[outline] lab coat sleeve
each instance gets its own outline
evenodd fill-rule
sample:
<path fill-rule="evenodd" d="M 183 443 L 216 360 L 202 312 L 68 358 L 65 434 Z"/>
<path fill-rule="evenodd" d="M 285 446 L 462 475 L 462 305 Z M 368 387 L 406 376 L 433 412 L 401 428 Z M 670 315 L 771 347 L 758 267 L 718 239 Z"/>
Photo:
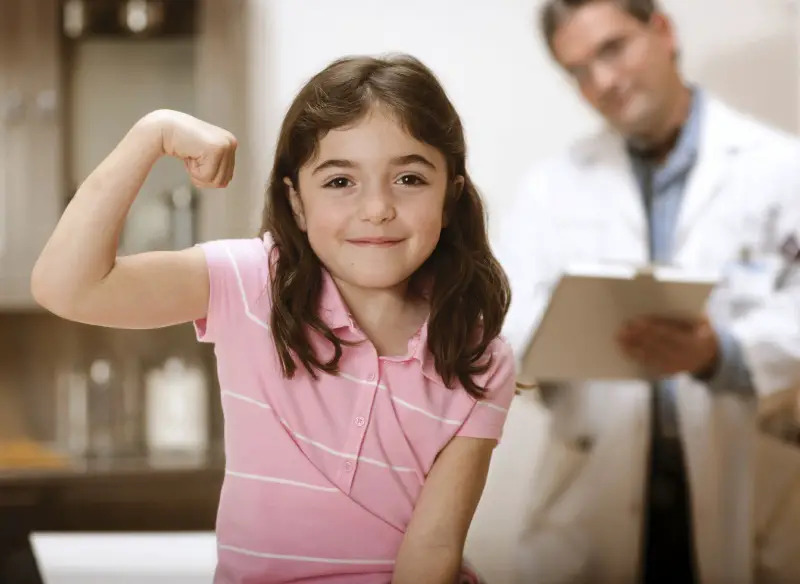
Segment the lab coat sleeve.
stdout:
<path fill-rule="evenodd" d="M 715 330 L 719 343 L 719 363 L 715 372 L 709 379 L 705 380 L 712 391 L 719 392 L 728 392 L 736 394 L 750 396 L 754 390 L 754 384 L 752 375 L 744 356 L 741 344 L 736 336 L 725 325 L 715 325 Z"/>
<path fill-rule="evenodd" d="M 766 397 L 772 393 L 794 388 L 800 388 L 800 264 L 795 262 L 785 281 L 770 294 L 760 306 L 732 322 L 730 329 L 741 347 L 742 353 L 753 380 L 756 393 L 759 397 Z M 778 222 L 774 239 L 778 248 L 792 236 L 800 241 L 800 147 L 793 141 L 791 146 L 770 153 L 768 171 L 762 174 L 762 184 L 752 185 L 763 193 L 767 189 L 778 189 L 777 197 L 771 198 L 779 205 Z M 756 191 L 752 196 L 760 196 Z"/>
<path fill-rule="evenodd" d="M 558 273 L 551 250 L 557 243 L 552 231 L 548 201 L 547 168 L 543 164 L 536 167 L 525 176 L 511 201 L 501 211 L 497 225 L 492 234 L 494 252 L 509 278 L 512 295 L 511 303 L 504 325 L 503 334 L 510 344 L 518 363 L 542 316 Z"/>

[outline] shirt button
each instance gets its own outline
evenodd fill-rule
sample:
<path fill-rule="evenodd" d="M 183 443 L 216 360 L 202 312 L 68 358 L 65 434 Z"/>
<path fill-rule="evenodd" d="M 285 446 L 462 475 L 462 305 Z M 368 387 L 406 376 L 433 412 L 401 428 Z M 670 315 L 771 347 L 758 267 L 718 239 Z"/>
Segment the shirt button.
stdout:
<path fill-rule="evenodd" d="M 347 473 L 351 472 L 353 468 L 353 463 L 350 461 L 346 461 L 344 465 L 344 468 Z"/>
<path fill-rule="evenodd" d="M 374 373 L 370 373 L 367 378 L 370 381 L 374 381 L 375 379 L 375 375 Z"/>
<path fill-rule="evenodd" d="M 358 416 L 357 418 L 356 416 L 355 422 L 358 427 L 362 427 L 364 426 L 366 421 L 364 417 L 360 416 Z"/>

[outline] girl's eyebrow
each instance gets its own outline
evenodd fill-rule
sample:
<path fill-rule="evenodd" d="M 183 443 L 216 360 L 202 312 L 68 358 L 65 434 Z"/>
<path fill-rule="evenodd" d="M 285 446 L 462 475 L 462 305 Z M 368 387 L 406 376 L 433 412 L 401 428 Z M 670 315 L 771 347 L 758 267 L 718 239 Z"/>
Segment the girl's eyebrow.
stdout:
<path fill-rule="evenodd" d="M 330 159 L 323 162 L 316 166 L 312 172 L 312 175 L 316 174 L 324 169 L 333 167 L 340 168 L 354 168 L 358 166 L 358 165 L 351 161 L 343 159 Z"/>
<path fill-rule="evenodd" d="M 437 166 L 420 154 L 410 154 L 391 159 L 389 163 L 393 166 L 400 166 L 414 163 L 418 163 L 426 166 L 435 171 Z M 312 176 L 328 168 L 356 168 L 360 165 L 350 160 L 344 159 L 329 159 L 322 162 L 313 169 Z"/>
<path fill-rule="evenodd" d="M 395 166 L 400 166 L 409 164 L 414 163 L 419 163 L 424 165 L 435 171 L 436 167 L 433 163 L 423 156 L 419 154 L 411 154 L 407 155 L 394 158 L 389 163 Z"/>

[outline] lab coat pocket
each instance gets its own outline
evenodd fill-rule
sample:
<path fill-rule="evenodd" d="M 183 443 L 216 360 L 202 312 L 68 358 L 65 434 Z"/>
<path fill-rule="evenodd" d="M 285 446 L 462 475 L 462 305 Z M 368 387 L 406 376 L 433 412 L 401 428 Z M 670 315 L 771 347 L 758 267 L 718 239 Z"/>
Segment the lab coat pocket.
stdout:
<path fill-rule="evenodd" d="M 742 317 L 755 308 L 761 306 L 764 302 L 774 291 L 777 277 L 781 267 L 781 259 L 777 256 L 765 256 L 758 258 L 731 262 L 723 271 L 721 284 L 714 292 L 711 298 L 712 307 L 711 312 L 712 319 L 725 322 Z"/>

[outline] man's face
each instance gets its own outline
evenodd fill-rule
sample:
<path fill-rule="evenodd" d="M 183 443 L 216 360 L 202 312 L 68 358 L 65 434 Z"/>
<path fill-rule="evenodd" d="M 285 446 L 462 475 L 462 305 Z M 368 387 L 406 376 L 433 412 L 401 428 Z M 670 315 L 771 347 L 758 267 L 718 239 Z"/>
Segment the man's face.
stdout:
<path fill-rule="evenodd" d="M 672 98 L 671 90 L 677 75 L 675 59 L 676 43 L 670 23 L 664 15 L 656 13 L 648 23 L 643 23 L 611 1 L 600 0 L 576 9 L 560 26 L 552 38 L 552 48 L 555 58 L 574 79 L 584 97 L 609 123 L 626 136 L 643 134 L 664 115 Z"/>

